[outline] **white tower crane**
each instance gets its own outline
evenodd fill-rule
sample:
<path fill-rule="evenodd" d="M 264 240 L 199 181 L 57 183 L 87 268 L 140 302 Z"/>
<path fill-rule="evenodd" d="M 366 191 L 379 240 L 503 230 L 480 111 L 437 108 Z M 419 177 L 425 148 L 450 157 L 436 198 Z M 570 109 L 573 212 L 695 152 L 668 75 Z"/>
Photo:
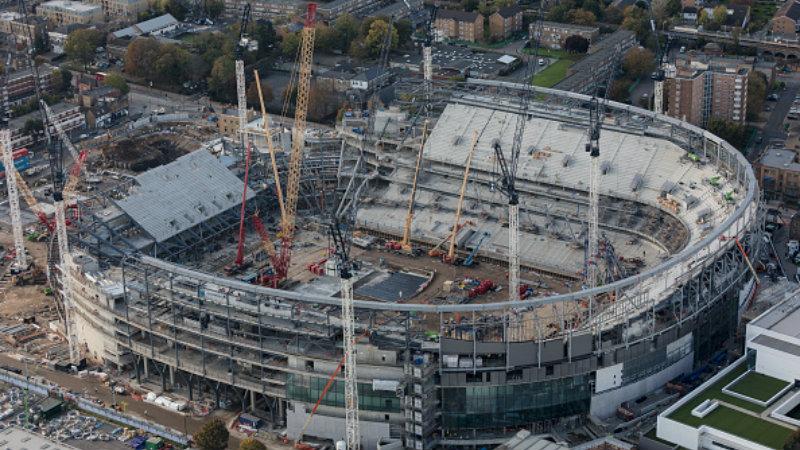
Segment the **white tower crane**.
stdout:
<path fill-rule="evenodd" d="M 25 252 L 23 232 L 18 189 L 16 182 L 15 171 L 12 152 L 10 130 L 0 130 L 0 145 L 2 145 L 3 157 L 3 163 L 5 168 L 10 212 L 14 245 L 16 254 L 15 257 L 15 265 L 17 270 L 23 271 L 28 268 L 27 256 Z"/>

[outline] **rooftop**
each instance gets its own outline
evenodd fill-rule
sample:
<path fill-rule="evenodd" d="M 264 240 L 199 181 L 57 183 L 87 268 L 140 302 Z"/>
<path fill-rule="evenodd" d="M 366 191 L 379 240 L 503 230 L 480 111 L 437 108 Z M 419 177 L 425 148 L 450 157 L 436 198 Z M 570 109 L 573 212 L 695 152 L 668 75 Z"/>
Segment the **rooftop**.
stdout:
<path fill-rule="evenodd" d="M 244 187 L 244 183 L 221 162 L 207 151 L 199 150 L 180 157 L 171 163 L 154 168 L 135 177 L 135 185 L 125 199 L 117 200 L 116 204 L 154 239 L 158 242 L 162 242 L 182 232 L 240 204 Z M 251 198 L 256 194 L 249 189 L 247 198 Z"/>
<path fill-rule="evenodd" d="M 522 9 L 517 5 L 513 5 L 509 6 L 506 6 L 498 9 L 496 13 L 502 17 L 507 18 L 512 17 L 522 12 Z"/>
<path fill-rule="evenodd" d="M 785 16 L 790 18 L 796 21 L 796 20 L 800 19 L 800 2 L 791 0 L 787 2 L 781 7 L 776 11 L 775 17 Z"/>
<path fill-rule="evenodd" d="M 566 23 L 543 21 L 542 23 L 543 27 L 558 28 L 566 28 L 572 30 L 579 30 L 583 31 L 592 32 L 599 29 L 598 27 L 590 26 L 579 25 Z M 535 27 L 535 22 L 530 25 Z"/>
<path fill-rule="evenodd" d="M 179 21 L 170 14 L 166 14 L 138 23 L 132 26 L 117 31 L 112 34 L 117 38 L 145 35 L 172 26 L 179 24 Z"/>
<path fill-rule="evenodd" d="M 453 10 L 439 9 L 436 14 L 436 19 L 452 19 L 458 21 L 474 22 L 480 15 L 478 12 L 468 12 L 460 10 Z"/>
<path fill-rule="evenodd" d="M 33 433 L 13 426 L 0 431 L 0 444 L 3 448 L 16 449 L 25 449 L 70 450 L 79 450 L 75 447 L 70 445 L 49 440 L 37 433 Z"/>
<path fill-rule="evenodd" d="M 796 160 L 797 155 L 793 151 L 784 149 L 768 149 L 763 155 L 759 162 L 759 164 L 766 167 L 784 169 L 800 172 L 800 164 Z"/>
<path fill-rule="evenodd" d="M 67 10 L 79 13 L 83 13 L 94 12 L 102 9 L 102 6 L 89 4 L 77 1 L 67 0 L 50 0 L 39 5 L 39 7 L 44 7 Z"/>
<path fill-rule="evenodd" d="M 800 337 L 800 328 L 797 326 L 800 321 L 800 296 L 794 294 L 792 297 L 768 310 L 751 322 L 750 326 L 757 327 L 772 331 L 784 335 L 794 337 Z"/>

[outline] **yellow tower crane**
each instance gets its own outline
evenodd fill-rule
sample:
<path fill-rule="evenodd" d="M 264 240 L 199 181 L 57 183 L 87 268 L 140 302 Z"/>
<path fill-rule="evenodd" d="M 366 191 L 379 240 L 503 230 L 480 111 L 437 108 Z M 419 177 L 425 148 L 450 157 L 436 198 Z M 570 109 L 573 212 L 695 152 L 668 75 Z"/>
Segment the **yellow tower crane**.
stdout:
<path fill-rule="evenodd" d="M 446 262 L 451 263 L 455 261 L 455 251 L 457 234 L 460 227 L 460 222 L 466 188 L 471 166 L 471 163 L 478 140 L 478 132 L 473 130 L 473 137 L 471 147 L 466 160 L 463 179 L 460 191 L 458 204 L 457 204 L 455 220 L 451 237 L 449 250 L 447 254 L 444 258 Z"/>

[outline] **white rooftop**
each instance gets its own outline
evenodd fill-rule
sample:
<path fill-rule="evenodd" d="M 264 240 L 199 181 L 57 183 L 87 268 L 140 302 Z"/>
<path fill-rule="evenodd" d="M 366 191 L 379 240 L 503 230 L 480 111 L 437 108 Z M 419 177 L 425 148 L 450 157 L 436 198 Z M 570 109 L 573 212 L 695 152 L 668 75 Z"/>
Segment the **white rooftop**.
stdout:
<path fill-rule="evenodd" d="M 67 0 L 50 0 L 39 5 L 50 8 L 67 10 L 79 13 L 91 12 L 102 9 L 101 6 L 89 4 L 77 1 Z"/>
<path fill-rule="evenodd" d="M 0 431 L 0 448 L 5 449 L 21 450 L 25 449 L 34 450 L 44 449 L 49 450 L 78 450 L 76 447 L 50 440 L 38 434 L 16 427 L 10 427 Z"/>

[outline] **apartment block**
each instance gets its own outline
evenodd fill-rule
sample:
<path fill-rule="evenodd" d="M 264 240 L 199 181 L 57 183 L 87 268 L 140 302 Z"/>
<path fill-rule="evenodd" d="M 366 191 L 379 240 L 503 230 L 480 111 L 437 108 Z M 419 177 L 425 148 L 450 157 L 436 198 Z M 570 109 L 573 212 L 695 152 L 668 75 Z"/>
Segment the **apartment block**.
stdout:
<path fill-rule="evenodd" d="M 35 95 L 35 79 L 33 70 L 26 68 L 7 73 L 0 83 L 0 106 L 3 111 L 9 111 L 13 108 L 21 105 L 33 99 Z M 45 92 L 49 92 L 51 87 L 53 68 L 46 64 L 38 66 L 39 81 L 41 89 Z"/>
<path fill-rule="evenodd" d="M 68 133 L 74 130 L 79 130 L 85 128 L 85 118 L 78 105 L 69 104 L 61 102 L 50 107 L 52 114 L 49 118 L 55 123 L 59 124 L 62 129 Z M 41 114 L 38 110 L 13 119 L 9 123 L 9 129 L 11 132 L 12 147 L 15 149 L 24 147 L 28 147 L 34 144 L 34 136 L 22 132 L 26 123 L 30 120 L 41 120 Z M 55 128 L 51 124 L 50 131 L 52 135 L 56 134 Z"/>
<path fill-rule="evenodd" d="M 107 19 L 120 19 L 130 21 L 135 21 L 140 13 L 145 12 L 148 8 L 148 0 L 91 0 L 92 3 L 101 7 Z"/>
<path fill-rule="evenodd" d="M 365 11 L 377 9 L 383 6 L 383 0 L 335 0 L 329 3 L 323 3 L 319 4 L 317 12 L 323 20 L 335 20 L 340 14 L 357 14 L 363 11 Z"/>
<path fill-rule="evenodd" d="M 522 30 L 523 20 L 522 13 L 522 9 L 516 5 L 499 8 L 496 12 L 490 15 L 489 19 L 490 33 L 493 38 L 501 40 L 506 39 L 518 32 Z"/>
<path fill-rule="evenodd" d="M 0 32 L 12 37 L 15 42 L 22 45 L 27 45 L 31 36 L 35 37 L 39 33 L 43 32 L 46 25 L 43 20 L 39 20 L 35 17 L 29 17 L 29 24 L 24 23 L 19 13 L 11 11 L 0 12 Z"/>
<path fill-rule="evenodd" d="M 699 126 L 705 126 L 711 118 L 718 118 L 743 124 L 746 119 L 747 85 L 752 64 L 745 60 L 732 58 L 708 58 L 704 55 L 678 58 L 675 63 L 667 67 L 664 94 L 667 114 Z"/>
<path fill-rule="evenodd" d="M 264 0 L 251 3 L 251 14 L 254 19 L 266 19 L 271 20 L 283 17 L 291 17 L 297 15 L 302 9 L 303 2 L 296 0 Z M 245 5 L 250 2 L 244 0 L 224 0 L 224 13 L 226 17 L 233 18 L 239 18 Z M 320 9 L 324 6 L 321 3 Z"/>
<path fill-rule="evenodd" d="M 435 34 L 438 40 L 448 39 L 474 42 L 482 40 L 484 23 L 484 17 L 479 13 L 454 10 L 439 10 L 436 15 L 434 26 Z"/>
<path fill-rule="evenodd" d="M 600 35 L 599 27 L 595 27 L 544 21 L 542 25 L 541 37 L 536 29 L 536 23 L 529 24 L 529 35 L 532 40 L 539 39 L 541 46 L 553 49 L 562 49 L 567 38 L 574 35 L 580 36 L 587 39 L 591 45 Z"/>
<path fill-rule="evenodd" d="M 768 149 L 762 156 L 760 160 L 755 164 L 755 168 L 760 186 L 763 190 L 766 200 L 777 200 L 796 203 L 800 198 L 800 164 L 796 153 L 787 149 Z"/>
<path fill-rule="evenodd" d="M 39 16 L 43 17 L 56 27 L 66 25 L 79 24 L 88 25 L 104 21 L 103 9 L 99 6 L 71 0 L 51 0 L 46 2 L 39 4 L 36 9 Z"/>

